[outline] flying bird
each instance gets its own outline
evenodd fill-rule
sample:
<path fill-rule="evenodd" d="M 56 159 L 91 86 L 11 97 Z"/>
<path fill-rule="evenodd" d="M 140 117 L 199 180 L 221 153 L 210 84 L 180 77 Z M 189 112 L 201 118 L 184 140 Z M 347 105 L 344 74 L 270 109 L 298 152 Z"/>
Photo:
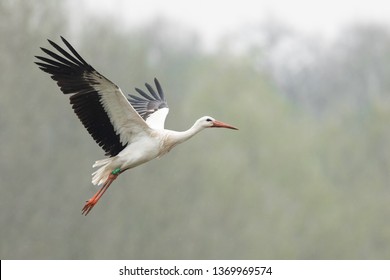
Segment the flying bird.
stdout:
<path fill-rule="evenodd" d="M 155 88 L 145 82 L 148 93 L 138 88 L 134 88 L 140 95 L 130 95 L 126 97 L 120 88 L 97 71 L 81 57 L 68 41 L 61 37 L 62 41 L 68 49 L 66 50 L 52 41 L 48 40 L 52 47 L 56 49 L 57 53 L 45 48 L 40 48 L 48 56 L 35 56 L 39 61 L 35 62 L 41 70 L 50 74 L 52 79 L 56 81 L 62 92 L 70 95 L 70 104 L 81 122 L 96 142 L 105 152 L 107 158 L 94 162 L 93 167 L 98 168 L 92 175 L 92 184 L 102 187 L 85 203 L 81 213 L 87 215 L 97 203 L 112 183 L 121 173 L 165 154 L 177 145 L 189 139 L 196 134 L 206 128 L 225 128 L 238 130 L 237 128 L 208 116 L 201 117 L 186 131 L 176 131 L 164 129 L 165 120 L 169 110 L 163 90 L 158 80 L 154 78 Z"/>

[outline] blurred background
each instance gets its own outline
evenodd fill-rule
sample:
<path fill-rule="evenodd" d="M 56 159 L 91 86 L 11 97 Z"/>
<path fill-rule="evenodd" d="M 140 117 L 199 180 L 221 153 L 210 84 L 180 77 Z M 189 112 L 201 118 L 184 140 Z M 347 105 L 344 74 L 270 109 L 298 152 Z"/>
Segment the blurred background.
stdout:
<path fill-rule="evenodd" d="M 135 1 L 44 1 L 0 0 L 0 99 L 0 259 L 390 259 L 390 34 L 389 5 L 383 1 Z M 164 88 L 171 111 L 166 124 L 169 129 L 186 130 L 198 117 L 209 115 L 238 127 L 240 131 L 208 130 L 170 152 L 167 156 L 127 172 L 121 176 L 87 217 L 80 215 L 83 204 L 97 190 L 90 183 L 93 162 L 105 156 L 80 123 L 55 83 L 34 64 L 34 55 L 42 55 L 39 47 L 51 48 L 46 38 L 60 43 L 60 35 L 64 36 L 89 63 L 128 93 L 157 77 Z"/>

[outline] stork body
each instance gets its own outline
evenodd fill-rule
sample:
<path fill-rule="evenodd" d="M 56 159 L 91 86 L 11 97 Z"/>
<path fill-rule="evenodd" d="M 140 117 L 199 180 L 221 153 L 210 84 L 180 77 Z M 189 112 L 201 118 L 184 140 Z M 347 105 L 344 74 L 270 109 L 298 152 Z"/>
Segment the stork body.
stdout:
<path fill-rule="evenodd" d="M 93 166 L 98 168 L 92 175 L 92 184 L 102 186 L 95 195 L 87 201 L 82 210 L 83 214 L 87 215 L 118 175 L 127 170 L 135 167 L 167 153 L 175 146 L 187 140 L 205 128 L 212 127 L 236 128 L 207 116 L 198 119 L 190 129 L 180 132 L 164 129 L 165 119 L 169 111 L 162 88 L 157 79 L 154 80 L 157 92 L 149 84 L 145 84 L 150 94 L 136 88 L 140 96 L 130 95 L 126 98 L 120 88 L 103 76 L 87 63 L 65 39 L 61 37 L 63 42 L 67 46 L 71 53 L 49 40 L 49 42 L 62 56 L 47 49 L 41 48 L 49 57 L 36 56 L 41 62 L 36 62 L 41 70 L 50 74 L 64 94 L 70 94 L 70 102 L 77 116 L 94 139 L 105 151 L 108 158 L 96 161 Z"/>
<path fill-rule="evenodd" d="M 157 157 L 161 157 L 168 152 L 175 146 L 187 140 L 208 126 L 207 118 L 211 120 L 211 117 L 203 117 L 196 122 L 193 127 L 186 131 L 180 132 L 165 129 L 161 130 L 149 129 L 148 133 L 143 137 L 136 139 L 128 145 L 116 156 L 96 161 L 93 167 L 100 167 L 93 175 L 92 183 L 96 185 L 100 185 L 107 179 L 109 174 L 114 170 L 119 169 L 123 172 L 124 171 L 135 167 L 151 160 Z"/>

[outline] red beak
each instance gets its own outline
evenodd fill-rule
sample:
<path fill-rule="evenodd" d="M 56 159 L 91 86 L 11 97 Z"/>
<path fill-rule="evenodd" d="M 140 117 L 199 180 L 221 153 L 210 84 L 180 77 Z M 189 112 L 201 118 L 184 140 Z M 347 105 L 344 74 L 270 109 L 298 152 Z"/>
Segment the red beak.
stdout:
<path fill-rule="evenodd" d="M 214 124 L 210 127 L 225 128 L 237 130 L 239 129 L 235 127 L 228 124 L 224 123 L 220 121 L 214 120 L 213 123 Z"/>

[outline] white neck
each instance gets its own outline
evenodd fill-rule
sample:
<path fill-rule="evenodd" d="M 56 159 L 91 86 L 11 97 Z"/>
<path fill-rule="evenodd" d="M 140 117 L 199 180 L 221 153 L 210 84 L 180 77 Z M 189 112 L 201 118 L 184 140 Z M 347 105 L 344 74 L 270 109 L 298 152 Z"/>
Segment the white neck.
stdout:
<path fill-rule="evenodd" d="M 195 135 L 199 132 L 206 128 L 200 125 L 196 122 L 192 127 L 185 131 L 180 131 L 182 132 L 176 131 L 169 131 L 168 137 L 170 141 L 174 142 L 174 145 L 181 143 L 186 141 Z"/>
<path fill-rule="evenodd" d="M 189 139 L 199 132 L 205 128 L 202 126 L 197 122 L 189 129 L 181 132 L 169 130 L 165 130 L 165 137 L 164 137 L 162 146 L 161 155 L 166 153 L 170 151 L 173 147 Z"/>

